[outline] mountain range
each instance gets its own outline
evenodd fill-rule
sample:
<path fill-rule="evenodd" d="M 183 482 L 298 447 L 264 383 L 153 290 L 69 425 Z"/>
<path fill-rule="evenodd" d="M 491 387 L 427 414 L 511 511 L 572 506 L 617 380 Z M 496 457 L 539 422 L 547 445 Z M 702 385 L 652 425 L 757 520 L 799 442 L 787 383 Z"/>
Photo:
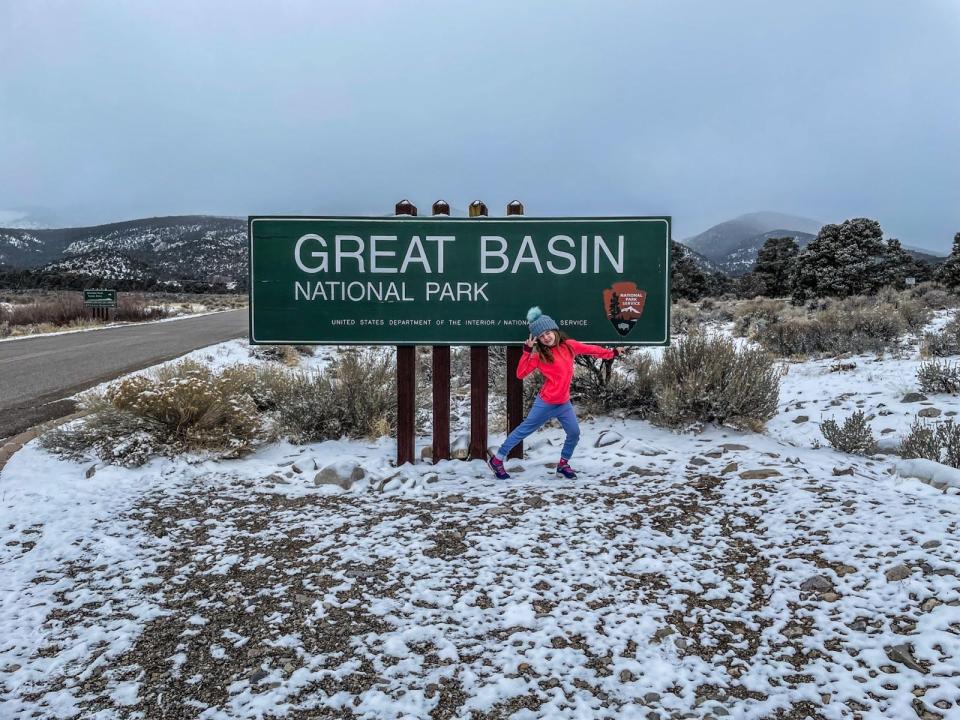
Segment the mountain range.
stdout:
<path fill-rule="evenodd" d="M 84 275 L 107 280 L 144 280 L 153 278 L 163 282 L 187 281 L 244 285 L 247 274 L 247 224 L 245 219 L 198 215 L 140 219 L 90 227 L 52 229 L 0 228 L 0 268 L 30 268 L 58 274 Z M 790 236 L 802 247 L 815 237 L 822 223 L 811 219 L 771 212 L 758 212 L 740 216 L 714 226 L 699 234 L 681 241 L 690 251 L 694 260 L 704 269 L 738 276 L 752 269 L 759 250 L 768 238 Z M 929 262 L 937 262 L 942 258 L 932 253 L 904 246 L 914 257 Z"/>
<path fill-rule="evenodd" d="M 92 227 L 55 229 L 0 228 L 0 264 L 17 268 L 32 268 L 51 272 L 94 276 L 105 280 L 157 278 L 162 281 L 236 282 L 246 277 L 247 231 L 245 219 L 208 216 L 176 216 L 135 220 Z"/>

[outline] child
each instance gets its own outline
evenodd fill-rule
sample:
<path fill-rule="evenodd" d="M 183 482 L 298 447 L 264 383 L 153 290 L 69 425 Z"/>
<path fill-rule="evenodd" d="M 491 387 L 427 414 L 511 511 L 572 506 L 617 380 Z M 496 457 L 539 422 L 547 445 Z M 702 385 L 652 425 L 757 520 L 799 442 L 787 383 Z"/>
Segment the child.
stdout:
<path fill-rule="evenodd" d="M 522 355 L 517 368 L 517 378 L 522 379 L 538 368 L 545 378 L 545 382 L 527 418 L 511 432 L 489 463 L 499 480 L 510 478 L 504 468 L 504 459 L 513 447 L 552 418 L 556 417 L 567 434 L 555 472 L 571 480 L 577 477 L 568 462 L 580 437 L 578 421 L 568 395 L 574 371 L 574 358 L 580 353 L 607 359 L 617 358 L 619 351 L 579 342 L 562 333 L 553 319 L 542 313 L 539 307 L 533 307 L 526 313 L 531 336 L 525 341 Z"/>

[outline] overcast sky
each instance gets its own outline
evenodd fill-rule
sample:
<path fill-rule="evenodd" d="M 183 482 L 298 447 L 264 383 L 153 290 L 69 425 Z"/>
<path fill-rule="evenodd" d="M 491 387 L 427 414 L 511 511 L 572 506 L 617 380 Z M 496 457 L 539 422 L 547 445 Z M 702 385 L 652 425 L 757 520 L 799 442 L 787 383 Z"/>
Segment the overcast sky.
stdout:
<path fill-rule="evenodd" d="M 835 223 L 857 215 L 878 218 L 887 234 L 910 244 L 946 251 L 960 224 L 960 4 L 957 0 L 833 0 L 689 2 L 546 2 L 176 1 L 0 0 L 0 212 L 27 212 L 71 225 L 168 214 L 366 214 L 387 212 L 405 196 L 426 211 L 437 197 L 462 210 L 478 197 L 498 216 L 514 197 L 524 201 L 528 215 L 672 214 L 675 238 L 683 238 L 743 213 L 768 209 Z"/>

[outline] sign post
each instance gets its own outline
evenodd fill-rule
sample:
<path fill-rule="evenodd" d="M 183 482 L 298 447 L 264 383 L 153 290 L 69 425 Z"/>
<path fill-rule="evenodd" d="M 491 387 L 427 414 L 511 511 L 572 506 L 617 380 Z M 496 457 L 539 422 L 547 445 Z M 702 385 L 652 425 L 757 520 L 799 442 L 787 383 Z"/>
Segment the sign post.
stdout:
<path fill-rule="evenodd" d="M 471 413 L 469 455 L 470 459 L 487 460 L 488 419 L 488 390 L 489 350 L 487 345 L 472 345 L 471 350 L 470 394 L 471 400 Z M 487 206 L 481 201 L 477 200 L 470 204 L 468 211 L 471 218 L 485 218 L 488 214 Z"/>
<path fill-rule="evenodd" d="M 434 345 L 432 349 L 432 462 L 436 463 L 442 460 L 450 459 L 450 388 L 451 350 L 450 345 Z M 432 207 L 432 216 L 449 216 L 450 210 L 449 206 L 444 200 L 437 200 Z"/>
<path fill-rule="evenodd" d="M 397 417 L 397 465 L 414 462 L 415 454 L 416 379 L 416 346 L 411 344 L 396 346 Z M 403 200 L 395 205 L 395 214 L 416 217 L 418 209 L 407 200 Z"/>
<path fill-rule="evenodd" d="M 509 344 L 506 348 L 506 405 L 508 433 L 518 426 L 523 420 L 523 381 L 516 378 L 516 371 L 523 352 L 521 346 Z M 523 216 L 525 207 L 519 201 L 515 200 L 507 205 L 506 212 L 507 216 Z M 523 458 L 523 444 L 521 440 L 508 454 L 508 458 Z"/>

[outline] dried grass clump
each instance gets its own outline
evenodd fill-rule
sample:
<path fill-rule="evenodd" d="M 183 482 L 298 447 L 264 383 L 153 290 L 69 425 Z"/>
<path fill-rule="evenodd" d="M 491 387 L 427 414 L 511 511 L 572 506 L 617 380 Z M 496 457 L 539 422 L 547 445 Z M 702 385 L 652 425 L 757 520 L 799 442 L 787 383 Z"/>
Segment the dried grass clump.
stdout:
<path fill-rule="evenodd" d="M 262 345 L 252 348 L 250 352 L 252 357 L 262 360 L 279 363 L 289 367 L 297 367 L 300 361 L 301 353 L 298 352 L 297 347 L 306 347 L 304 346 L 280 345 Z"/>

